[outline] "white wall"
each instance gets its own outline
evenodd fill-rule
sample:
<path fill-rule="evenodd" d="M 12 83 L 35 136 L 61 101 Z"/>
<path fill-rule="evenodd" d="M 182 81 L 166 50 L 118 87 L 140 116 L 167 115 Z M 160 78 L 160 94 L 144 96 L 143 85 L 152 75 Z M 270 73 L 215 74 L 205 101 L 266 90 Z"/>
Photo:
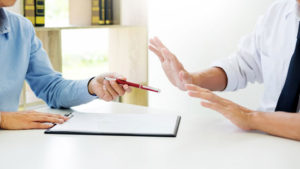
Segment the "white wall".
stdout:
<path fill-rule="evenodd" d="M 274 0 L 149 0 L 149 31 L 150 37 L 157 36 L 162 40 L 173 53 L 175 53 L 185 66 L 188 71 L 198 71 L 207 68 L 213 61 L 229 55 L 235 51 L 237 44 L 242 36 L 250 32 L 253 28 L 259 16 L 263 14 Z M 158 58 L 153 54 L 149 52 L 149 84 L 162 89 L 162 94 L 150 94 L 149 101 L 149 106 L 165 109 L 169 109 L 179 111 L 187 111 L 190 109 L 200 109 L 199 100 L 189 98 L 186 93 L 178 90 L 169 83 L 162 70 Z M 222 93 L 220 95 L 253 109 L 257 108 L 263 91 L 263 85 L 251 84 L 246 89 L 233 93 Z"/>

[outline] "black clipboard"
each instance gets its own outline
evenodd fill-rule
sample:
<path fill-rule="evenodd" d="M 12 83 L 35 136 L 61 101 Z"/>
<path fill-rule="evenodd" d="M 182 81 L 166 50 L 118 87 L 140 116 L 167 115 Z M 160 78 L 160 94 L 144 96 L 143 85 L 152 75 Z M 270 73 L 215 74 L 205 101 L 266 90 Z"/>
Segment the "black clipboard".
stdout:
<path fill-rule="evenodd" d="M 71 118 L 63 124 L 58 124 L 49 129 L 45 131 L 45 134 L 68 134 L 91 135 L 107 135 L 130 136 L 142 136 L 165 137 L 176 137 L 177 135 L 181 118 L 180 116 L 172 114 L 154 114 L 146 113 L 142 114 L 134 113 L 136 114 L 120 113 L 85 113 L 74 112 L 66 115 Z"/>

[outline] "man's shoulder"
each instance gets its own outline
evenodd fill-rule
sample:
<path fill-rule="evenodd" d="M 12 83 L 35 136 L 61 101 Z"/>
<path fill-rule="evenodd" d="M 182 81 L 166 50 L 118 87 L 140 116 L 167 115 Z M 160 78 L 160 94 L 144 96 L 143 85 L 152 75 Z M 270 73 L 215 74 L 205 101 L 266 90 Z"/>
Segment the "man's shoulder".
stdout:
<path fill-rule="evenodd" d="M 9 10 L 5 10 L 6 13 L 12 29 L 17 28 L 28 31 L 32 29 L 33 29 L 33 25 L 32 25 L 31 21 L 28 20 L 28 19 L 21 15 L 10 11 Z"/>

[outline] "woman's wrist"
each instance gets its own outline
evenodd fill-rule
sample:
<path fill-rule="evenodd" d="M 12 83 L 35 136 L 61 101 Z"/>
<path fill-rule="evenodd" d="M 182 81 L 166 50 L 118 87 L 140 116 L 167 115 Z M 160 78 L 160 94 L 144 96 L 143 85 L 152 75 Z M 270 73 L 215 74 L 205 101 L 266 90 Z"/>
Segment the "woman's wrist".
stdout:
<path fill-rule="evenodd" d="M 251 112 L 246 114 L 248 114 L 248 122 L 249 126 L 251 129 L 252 130 L 257 130 L 258 120 L 262 117 L 260 117 L 262 114 L 262 112 Z"/>
<path fill-rule="evenodd" d="M 202 87 L 203 87 L 203 81 L 204 77 L 203 72 L 193 72 L 195 73 L 191 73 L 192 80 L 192 84 Z"/>

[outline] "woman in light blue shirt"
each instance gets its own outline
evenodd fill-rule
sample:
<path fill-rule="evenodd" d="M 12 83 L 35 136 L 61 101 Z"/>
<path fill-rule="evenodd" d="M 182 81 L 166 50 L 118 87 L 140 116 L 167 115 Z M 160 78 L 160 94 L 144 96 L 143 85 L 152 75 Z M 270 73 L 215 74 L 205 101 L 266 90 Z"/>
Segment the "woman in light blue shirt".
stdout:
<path fill-rule="evenodd" d="M 112 101 L 117 97 L 123 95 L 131 89 L 126 85 L 122 86 L 113 81 L 105 81 L 104 77 L 121 77 L 112 73 L 104 74 L 84 80 L 65 80 L 60 73 L 54 71 L 51 65 L 47 54 L 43 48 L 40 40 L 36 37 L 34 29 L 31 22 L 22 16 L 9 12 L 1 7 L 12 6 L 16 0 L 0 0 L 0 62 L 1 66 L 0 73 L 0 127 L 3 129 L 21 129 L 44 128 L 49 128 L 55 123 L 62 123 L 68 119 L 60 115 L 48 114 L 31 111 L 18 112 L 19 99 L 23 84 L 25 79 L 27 81 L 34 92 L 38 97 L 42 99 L 50 106 L 54 108 L 66 108 L 88 102 L 98 97 L 106 101 Z"/>

